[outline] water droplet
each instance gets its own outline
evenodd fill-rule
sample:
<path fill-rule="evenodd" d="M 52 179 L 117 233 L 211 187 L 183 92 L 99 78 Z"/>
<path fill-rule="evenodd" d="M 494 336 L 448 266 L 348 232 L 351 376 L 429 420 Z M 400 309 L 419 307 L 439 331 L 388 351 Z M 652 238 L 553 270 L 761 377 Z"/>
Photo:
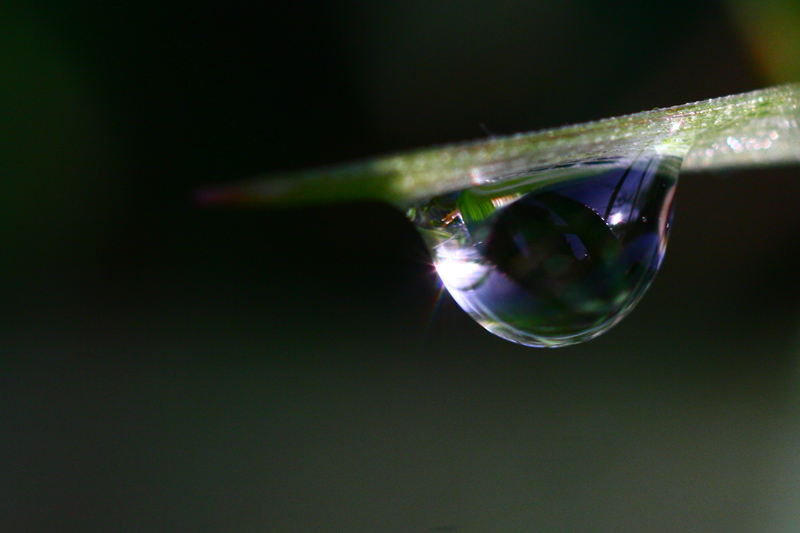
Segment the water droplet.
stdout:
<path fill-rule="evenodd" d="M 600 335 L 622 319 L 635 305 L 651 283 L 663 259 L 672 215 L 672 202 L 681 159 L 654 155 L 629 159 L 584 161 L 543 170 L 534 170 L 509 181 L 468 189 L 416 205 L 408 212 L 425 239 L 442 282 L 461 307 L 488 330 L 508 340 L 529 346 L 550 347 L 579 343 Z"/>

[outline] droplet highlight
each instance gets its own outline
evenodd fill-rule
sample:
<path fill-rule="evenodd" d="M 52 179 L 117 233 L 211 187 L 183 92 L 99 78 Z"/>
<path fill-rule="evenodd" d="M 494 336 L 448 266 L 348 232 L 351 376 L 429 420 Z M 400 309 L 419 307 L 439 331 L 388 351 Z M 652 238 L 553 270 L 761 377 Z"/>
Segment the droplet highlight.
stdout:
<path fill-rule="evenodd" d="M 433 199 L 414 206 L 408 211 L 429 247 L 437 271 L 445 287 L 462 308 L 489 331 L 508 340 L 534 347 L 555 347 L 583 342 L 604 333 L 631 311 L 647 289 L 662 263 L 672 219 L 673 198 L 681 161 L 678 157 L 653 155 L 645 157 L 577 162 L 553 168 L 533 170 L 501 183 L 484 185 Z"/>

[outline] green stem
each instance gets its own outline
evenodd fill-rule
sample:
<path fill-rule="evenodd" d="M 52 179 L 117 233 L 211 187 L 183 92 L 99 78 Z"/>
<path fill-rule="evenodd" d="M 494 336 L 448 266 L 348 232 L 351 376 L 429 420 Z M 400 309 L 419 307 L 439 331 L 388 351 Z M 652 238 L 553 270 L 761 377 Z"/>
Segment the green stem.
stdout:
<path fill-rule="evenodd" d="M 367 199 L 385 201 L 402 207 L 419 200 L 487 183 L 495 183 L 514 177 L 522 172 L 583 160 L 625 157 L 648 152 L 684 157 L 682 172 L 800 163 L 800 84 L 791 84 L 752 92 L 566 127 L 425 149 L 328 168 L 313 169 L 293 174 L 264 176 L 239 184 L 201 191 L 198 199 L 203 203 L 224 203 L 278 206 Z"/>

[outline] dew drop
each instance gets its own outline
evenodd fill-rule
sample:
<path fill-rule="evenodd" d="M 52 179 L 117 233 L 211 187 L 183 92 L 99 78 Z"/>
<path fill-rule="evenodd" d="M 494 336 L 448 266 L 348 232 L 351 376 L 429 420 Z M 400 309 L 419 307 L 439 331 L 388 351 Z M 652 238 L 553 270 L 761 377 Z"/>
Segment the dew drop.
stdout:
<path fill-rule="evenodd" d="M 565 346 L 594 338 L 612 327 L 632 309 L 650 285 L 662 261 L 672 217 L 672 201 L 681 160 L 675 157 L 653 156 L 628 159 L 582 161 L 553 168 L 533 170 L 501 183 L 472 188 L 417 204 L 408 211 L 429 246 L 440 279 L 458 304 L 487 330 L 510 341 L 534 347 Z"/>

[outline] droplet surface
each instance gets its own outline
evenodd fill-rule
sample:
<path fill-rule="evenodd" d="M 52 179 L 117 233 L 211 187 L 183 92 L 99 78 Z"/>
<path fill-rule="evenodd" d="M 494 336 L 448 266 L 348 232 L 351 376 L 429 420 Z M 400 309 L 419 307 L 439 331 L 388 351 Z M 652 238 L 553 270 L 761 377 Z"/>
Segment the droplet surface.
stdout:
<path fill-rule="evenodd" d="M 653 156 L 579 162 L 554 168 L 535 170 L 498 184 L 488 184 L 433 199 L 410 208 L 409 216 L 416 224 L 431 251 L 435 267 L 445 287 L 462 308 L 489 331 L 508 340 L 529 346 L 550 347 L 569 345 L 594 338 L 612 327 L 635 306 L 653 279 L 663 259 L 672 216 L 672 201 L 681 161 L 675 157 Z"/>

